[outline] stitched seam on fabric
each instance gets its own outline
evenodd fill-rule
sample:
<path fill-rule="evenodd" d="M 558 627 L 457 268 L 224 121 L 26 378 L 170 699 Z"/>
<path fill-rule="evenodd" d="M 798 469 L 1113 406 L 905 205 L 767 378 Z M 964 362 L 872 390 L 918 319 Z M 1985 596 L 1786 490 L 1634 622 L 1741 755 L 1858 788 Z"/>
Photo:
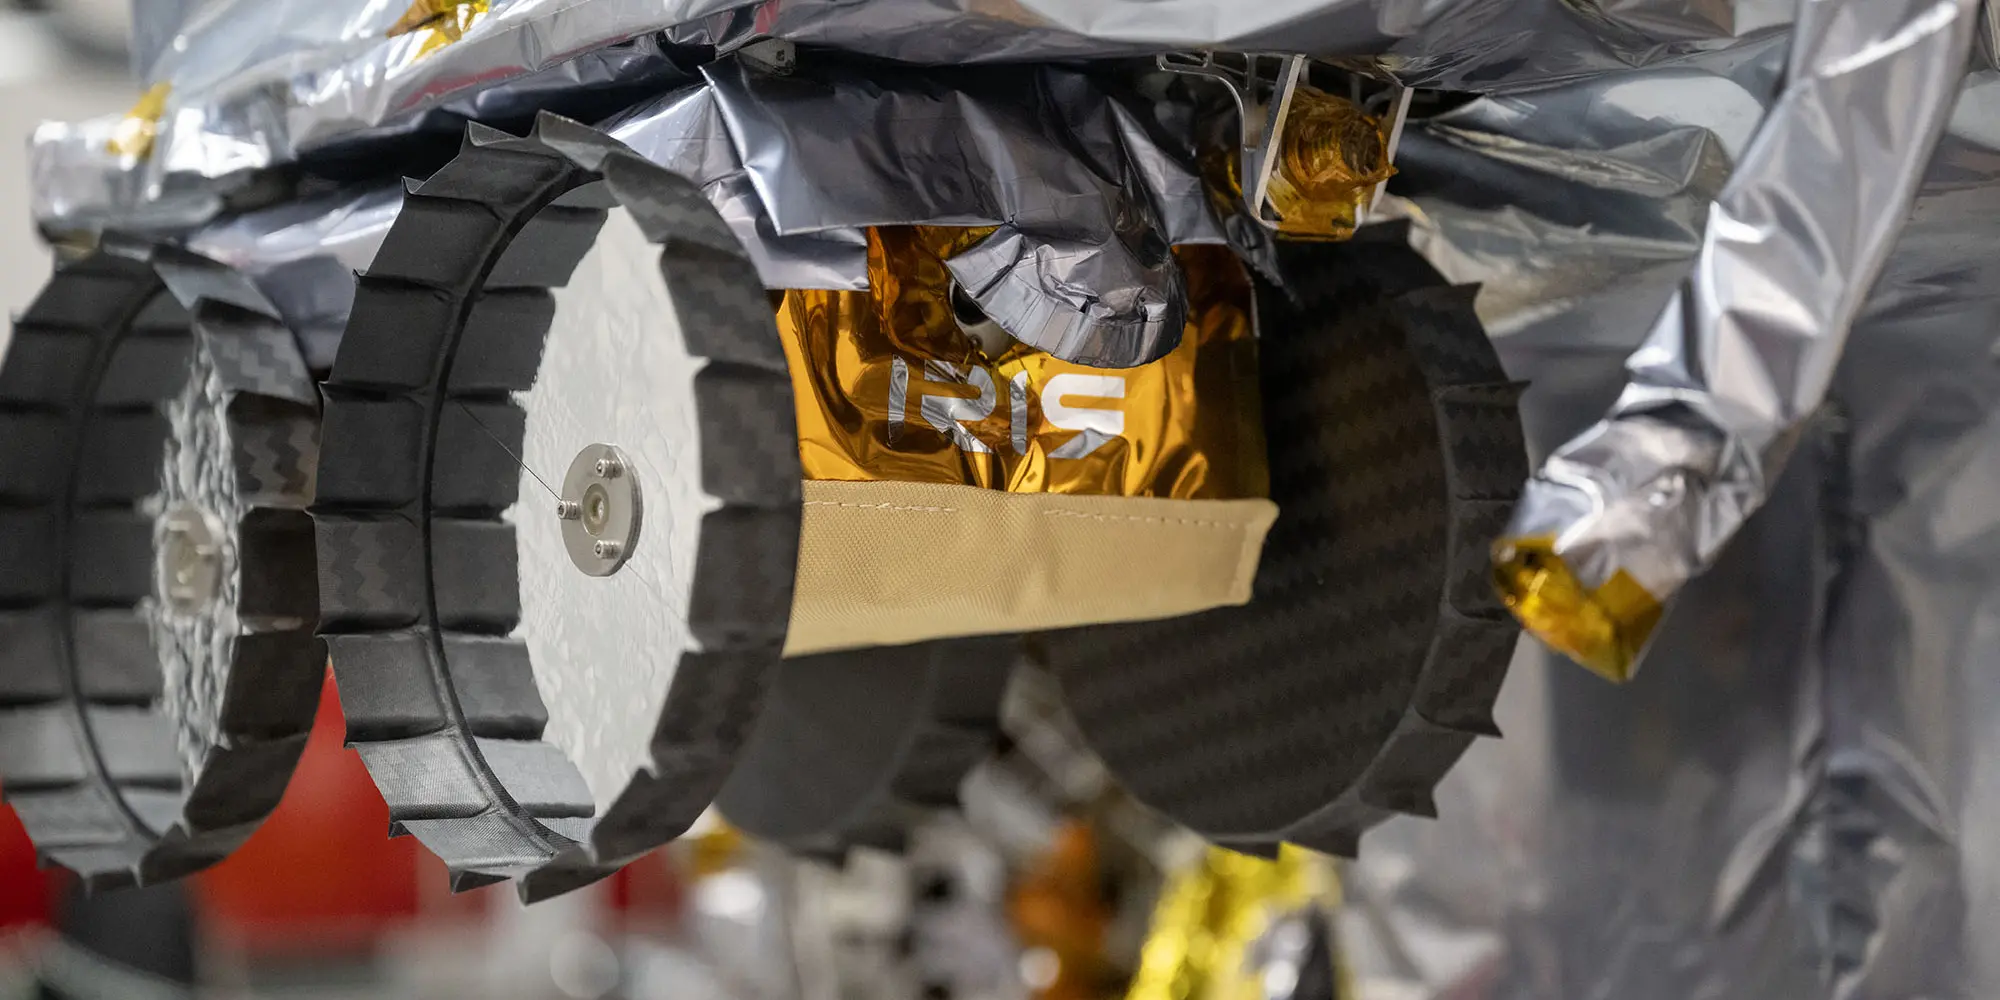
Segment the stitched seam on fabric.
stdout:
<path fill-rule="evenodd" d="M 929 512 L 952 513 L 958 512 L 959 508 L 928 506 L 907 506 L 888 504 L 859 504 L 830 501 L 803 501 L 804 506 L 836 507 L 850 509 L 901 512 Z"/>
<path fill-rule="evenodd" d="M 1246 528 L 1245 524 L 1238 522 L 1224 522 L 1204 520 L 1154 517 L 1131 515 L 1098 514 L 1081 511 L 1061 509 L 1043 510 L 1044 516 L 1077 518 L 1101 521 L 1118 521 L 1195 526 L 1242 530 Z"/>

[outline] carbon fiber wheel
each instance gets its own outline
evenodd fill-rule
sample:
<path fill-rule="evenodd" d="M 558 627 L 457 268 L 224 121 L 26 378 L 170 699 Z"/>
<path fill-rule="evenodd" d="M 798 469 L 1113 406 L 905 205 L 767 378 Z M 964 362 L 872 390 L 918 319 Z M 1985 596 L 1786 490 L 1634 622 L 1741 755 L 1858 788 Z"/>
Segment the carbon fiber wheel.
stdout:
<path fill-rule="evenodd" d="M 0 614 L 0 783 L 44 860 L 74 869 L 93 888 L 158 882 L 207 866 L 236 848 L 278 803 L 310 729 L 325 668 L 323 649 L 310 632 L 317 610 L 309 504 L 317 443 L 317 395 L 291 335 L 249 283 L 219 264 L 181 252 L 113 242 L 56 274 L 15 326 L 0 374 Z"/>
<path fill-rule="evenodd" d="M 993 751 L 999 739 L 999 710 L 1009 676 L 1019 654 L 1019 640 L 1010 636 L 939 641 L 900 647 L 882 647 L 788 659 L 777 669 L 763 713 L 733 775 L 716 802 L 725 817 L 745 832 L 809 856 L 838 861 L 856 846 L 900 851 L 912 822 L 928 810 L 956 806 L 959 786 L 970 770 Z"/>
<path fill-rule="evenodd" d="M 1518 632 L 1492 591 L 1486 570 L 1488 544 L 1502 530 L 1527 471 L 1514 384 L 1508 383 L 1472 306 L 1472 289 L 1449 287 L 1408 244 L 1405 226 L 1381 226 L 1344 245 L 1286 245 L 1279 260 L 1297 301 L 1269 287 L 1259 289 L 1261 370 L 1274 496 L 1282 511 L 1266 543 L 1251 605 L 1161 622 L 1080 629 L 1051 636 L 1049 652 L 1080 730 L 1120 783 L 1143 801 L 1225 846 L 1268 856 L 1284 841 L 1351 857 L 1364 830 L 1394 813 L 1435 815 L 1431 790 L 1477 735 L 1498 736 L 1491 714 Z"/>
<path fill-rule="evenodd" d="M 800 480 L 791 387 L 768 299 L 742 249 L 699 190 L 590 129 L 546 114 L 526 140 L 475 127 L 458 157 L 409 193 L 400 217 L 361 284 L 326 397 L 326 433 L 317 506 L 323 622 L 354 745 L 389 804 L 395 832 L 413 834 L 447 862 L 458 888 L 519 876 L 527 900 L 576 888 L 685 831 L 719 791 L 754 721 L 787 630 L 798 541 Z"/>

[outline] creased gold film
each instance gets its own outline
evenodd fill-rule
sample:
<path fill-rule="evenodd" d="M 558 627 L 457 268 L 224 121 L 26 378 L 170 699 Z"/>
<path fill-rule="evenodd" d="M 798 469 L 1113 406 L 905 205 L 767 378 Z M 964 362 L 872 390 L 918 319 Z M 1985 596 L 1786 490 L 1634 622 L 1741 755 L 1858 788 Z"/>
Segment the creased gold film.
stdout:
<path fill-rule="evenodd" d="M 1070 364 L 1018 343 L 991 359 L 961 330 L 950 307 L 950 276 L 943 262 L 990 230 L 887 226 L 869 232 L 869 291 L 790 290 L 781 294 L 776 313 L 795 387 L 803 471 L 806 479 L 961 484 L 1008 491 L 1195 499 L 1250 499 L 1269 495 L 1249 279 L 1228 248 L 1192 245 L 1175 249 L 1189 286 L 1189 319 L 1180 347 L 1155 363 L 1133 369 L 1096 369 Z"/>
<path fill-rule="evenodd" d="M 1583 583 L 1559 553 L 1552 535 L 1501 540 L 1494 549 L 1495 584 L 1502 598 L 1526 629 L 1553 648 L 1609 680 L 1620 683 L 1631 680 L 1638 657 L 1665 613 L 1660 601 L 1624 569 L 1617 570 L 1602 586 L 1592 589 Z"/>
<path fill-rule="evenodd" d="M 1348 100 L 1306 85 L 1296 89 L 1278 146 L 1266 198 L 1281 238 L 1302 241 L 1341 241 L 1352 237 L 1377 188 L 1396 173 L 1388 154 L 1388 138 L 1381 121 Z M 1238 150 L 1231 146 L 1217 145 L 1208 149 L 1201 158 L 1202 171 L 1221 210 L 1231 212 L 1244 197 Z"/>
<path fill-rule="evenodd" d="M 1327 902 L 1335 879 L 1328 861 L 1287 845 L 1276 860 L 1259 859 L 1212 847 L 1190 866 L 1171 875 L 1163 887 L 1142 949 L 1140 966 L 1123 1000 L 1265 1000 L 1267 995 L 1261 969 L 1251 958 L 1252 947 L 1276 921 L 1316 900 Z"/>
<path fill-rule="evenodd" d="M 490 12 L 490 0 L 415 0 L 384 35 L 390 39 L 412 34 L 420 38 L 413 58 L 421 58 L 460 40 L 467 31 Z"/>
<path fill-rule="evenodd" d="M 167 101 L 172 93 L 171 84 L 163 82 L 154 85 L 147 90 L 120 121 L 106 148 L 111 154 L 142 159 L 150 156 L 158 136 L 160 123 L 165 113 Z"/>

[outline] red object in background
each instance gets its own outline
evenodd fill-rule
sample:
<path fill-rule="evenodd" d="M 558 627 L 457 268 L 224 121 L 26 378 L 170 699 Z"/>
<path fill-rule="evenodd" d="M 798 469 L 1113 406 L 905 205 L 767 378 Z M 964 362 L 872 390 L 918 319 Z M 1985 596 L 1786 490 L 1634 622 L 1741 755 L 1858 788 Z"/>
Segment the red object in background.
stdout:
<path fill-rule="evenodd" d="M 0 803 L 0 931 L 27 925 L 46 925 L 50 923 L 65 883 L 62 873 L 56 870 L 39 871 L 32 843 L 11 808 Z"/>
<path fill-rule="evenodd" d="M 412 838 L 388 839 L 388 810 L 357 755 L 343 746 L 345 727 L 335 683 L 329 672 L 312 734 L 280 806 L 239 851 L 194 880 L 194 892 L 206 933 L 221 937 L 248 951 L 324 952 L 364 949 L 418 912 L 418 843 Z"/>

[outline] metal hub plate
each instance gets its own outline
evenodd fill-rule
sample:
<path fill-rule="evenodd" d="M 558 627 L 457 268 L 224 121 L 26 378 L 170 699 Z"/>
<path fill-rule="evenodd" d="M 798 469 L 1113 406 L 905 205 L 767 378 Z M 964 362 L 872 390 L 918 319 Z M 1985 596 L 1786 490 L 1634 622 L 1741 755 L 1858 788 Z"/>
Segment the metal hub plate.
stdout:
<path fill-rule="evenodd" d="M 158 561 L 158 590 L 164 602 L 175 612 L 185 615 L 201 614 L 213 605 L 219 592 L 222 563 L 221 528 L 212 515 L 195 505 L 184 502 L 172 508 L 163 516 Z"/>
<path fill-rule="evenodd" d="M 562 496 L 557 505 L 557 516 L 562 522 L 563 540 L 571 561 L 585 574 L 602 578 L 618 571 L 631 556 L 638 542 L 642 516 L 642 502 L 638 476 L 632 471 L 628 457 L 619 448 L 605 444 L 592 444 L 580 450 L 563 479 Z"/>

